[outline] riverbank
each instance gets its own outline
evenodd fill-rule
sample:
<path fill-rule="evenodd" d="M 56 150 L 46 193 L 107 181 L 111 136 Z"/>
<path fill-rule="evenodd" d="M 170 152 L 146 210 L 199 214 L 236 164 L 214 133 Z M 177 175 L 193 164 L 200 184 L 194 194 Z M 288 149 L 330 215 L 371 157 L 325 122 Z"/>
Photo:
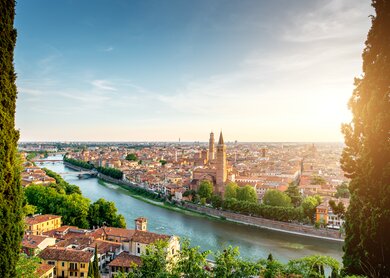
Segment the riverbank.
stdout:
<path fill-rule="evenodd" d="M 323 229 L 316 229 L 315 227 L 292 223 L 272 220 L 263 218 L 250 216 L 211 208 L 189 203 L 183 203 L 183 205 L 177 205 L 161 201 L 154 200 L 151 198 L 144 196 L 141 192 L 135 192 L 142 188 L 128 181 L 114 179 L 100 173 L 98 173 L 99 185 L 107 186 L 104 182 L 115 184 L 126 190 L 130 196 L 139 200 L 155 206 L 189 215 L 201 217 L 205 217 L 220 221 L 224 221 L 266 229 L 303 236 L 341 242 L 345 241 L 337 230 Z M 69 167 L 69 163 L 64 162 L 64 165 L 70 168 L 78 171 L 82 171 L 86 169 L 73 165 Z"/>

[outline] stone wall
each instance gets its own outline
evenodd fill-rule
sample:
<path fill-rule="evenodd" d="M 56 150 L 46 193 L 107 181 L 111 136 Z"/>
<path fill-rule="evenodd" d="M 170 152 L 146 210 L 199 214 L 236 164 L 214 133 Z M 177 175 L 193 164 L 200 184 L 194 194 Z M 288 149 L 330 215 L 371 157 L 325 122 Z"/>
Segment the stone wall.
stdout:
<path fill-rule="evenodd" d="M 340 232 L 336 230 L 326 229 L 317 229 L 312 226 L 309 226 L 301 224 L 291 223 L 278 221 L 257 217 L 249 216 L 232 212 L 227 211 L 219 210 L 190 203 L 186 202 L 183 206 L 189 209 L 204 213 L 212 216 L 224 218 L 231 221 L 238 222 L 254 226 L 271 229 L 278 230 L 285 232 L 299 234 L 307 236 L 325 238 L 334 240 L 343 241 L 343 237 L 341 236 Z"/>

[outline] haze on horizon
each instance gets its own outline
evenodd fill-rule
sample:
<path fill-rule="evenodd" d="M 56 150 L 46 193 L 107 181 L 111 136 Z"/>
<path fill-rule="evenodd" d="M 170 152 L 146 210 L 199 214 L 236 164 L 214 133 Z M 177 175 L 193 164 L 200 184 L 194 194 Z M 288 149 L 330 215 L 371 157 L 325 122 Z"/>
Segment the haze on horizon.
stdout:
<path fill-rule="evenodd" d="M 353 90 L 353 79 L 361 74 L 361 55 L 370 25 L 369 15 L 374 13 L 368 1 L 361 0 L 269 1 L 179 1 L 78 1 L 22 0 L 17 3 L 16 27 L 18 31 L 15 59 L 18 92 L 16 123 L 21 133 L 21 141 L 178 141 L 207 141 L 210 130 L 216 133 L 223 129 L 225 141 L 256 142 L 316 142 L 343 141 L 339 126 L 351 118 L 346 104 Z"/>

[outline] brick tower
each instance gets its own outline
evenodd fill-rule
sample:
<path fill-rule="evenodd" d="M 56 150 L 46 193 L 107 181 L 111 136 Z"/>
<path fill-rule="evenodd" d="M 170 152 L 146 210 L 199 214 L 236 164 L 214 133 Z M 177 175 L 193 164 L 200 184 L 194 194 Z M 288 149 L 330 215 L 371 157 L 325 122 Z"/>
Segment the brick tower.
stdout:
<path fill-rule="evenodd" d="M 221 131 L 218 144 L 217 147 L 217 153 L 216 174 L 216 189 L 217 193 L 223 195 L 224 193 L 224 186 L 227 179 L 227 170 L 226 151 L 226 147 L 224 143 L 223 136 Z"/>

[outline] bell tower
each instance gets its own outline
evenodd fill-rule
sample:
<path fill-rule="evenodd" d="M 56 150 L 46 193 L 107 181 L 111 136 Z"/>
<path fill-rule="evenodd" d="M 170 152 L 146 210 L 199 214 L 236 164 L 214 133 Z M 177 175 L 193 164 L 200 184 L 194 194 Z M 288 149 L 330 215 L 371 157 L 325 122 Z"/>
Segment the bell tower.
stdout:
<path fill-rule="evenodd" d="M 216 192 L 222 195 L 224 194 L 224 186 L 226 182 L 227 178 L 227 171 L 226 150 L 226 146 L 223 139 L 222 131 L 221 131 L 217 147 L 217 153 L 216 174 Z"/>
<path fill-rule="evenodd" d="M 214 133 L 212 132 L 210 133 L 209 146 L 209 160 L 211 161 L 215 159 L 215 152 L 214 137 Z"/>

